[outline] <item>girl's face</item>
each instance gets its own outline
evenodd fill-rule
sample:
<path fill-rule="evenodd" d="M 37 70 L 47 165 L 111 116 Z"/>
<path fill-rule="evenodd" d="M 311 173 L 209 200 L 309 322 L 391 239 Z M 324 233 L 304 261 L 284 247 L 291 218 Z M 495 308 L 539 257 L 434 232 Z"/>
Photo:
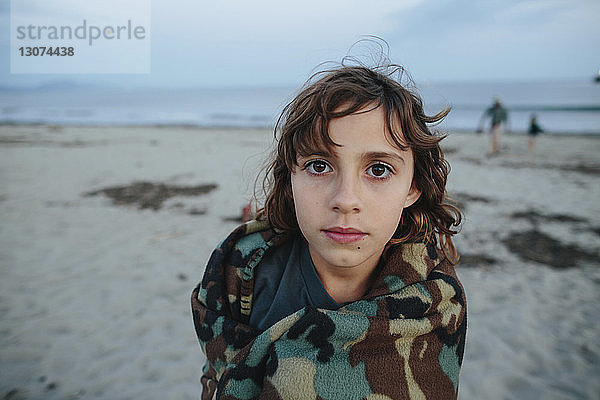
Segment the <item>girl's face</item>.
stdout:
<path fill-rule="evenodd" d="M 412 150 L 402 150 L 391 144 L 386 129 L 384 112 L 382 106 L 368 112 L 349 115 L 329 121 L 329 134 L 332 140 L 342 146 L 335 147 L 333 153 L 321 152 L 298 158 L 297 166 L 291 175 L 292 191 L 299 226 L 309 245 L 309 250 L 317 271 L 348 271 L 352 269 L 363 272 L 374 270 L 385 246 L 397 228 L 404 208 L 414 203 L 421 193 L 413 187 L 414 160 Z"/>

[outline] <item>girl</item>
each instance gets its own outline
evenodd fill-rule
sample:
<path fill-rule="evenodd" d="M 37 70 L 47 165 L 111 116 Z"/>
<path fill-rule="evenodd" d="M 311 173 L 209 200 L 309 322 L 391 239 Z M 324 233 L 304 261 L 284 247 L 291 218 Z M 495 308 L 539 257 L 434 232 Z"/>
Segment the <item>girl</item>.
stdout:
<path fill-rule="evenodd" d="M 427 126 L 442 121 L 449 109 L 430 117 L 424 113 L 421 99 L 383 70 L 356 66 L 345 66 L 316 75 L 284 110 L 275 129 L 277 144 L 265 181 L 267 198 L 256 219 L 237 228 L 213 251 L 202 281 L 192 293 L 192 307 L 196 331 L 207 360 L 203 373 L 203 399 L 319 399 L 456 399 L 466 333 L 466 297 L 453 269 L 458 257 L 451 238 L 462 217 L 458 209 L 446 203 L 446 183 L 449 167 L 438 144 L 444 137 L 434 136 Z"/>

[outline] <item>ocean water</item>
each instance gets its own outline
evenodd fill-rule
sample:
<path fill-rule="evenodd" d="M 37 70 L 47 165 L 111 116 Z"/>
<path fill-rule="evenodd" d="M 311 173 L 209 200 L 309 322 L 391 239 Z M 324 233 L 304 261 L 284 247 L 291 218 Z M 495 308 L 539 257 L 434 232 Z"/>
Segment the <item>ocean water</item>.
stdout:
<path fill-rule="evenodd" d="M 273 127 L 282 108 L 293 98 L 298 89 L 293 87 L 152 89 L 129 89 L 68 86 L 55 85 L 39 89 L 0 90 L 0 123 L 94 124 L 107 125 L 117 124 L 134 125 L 185 125 L 219 127 Z M 484 110 L 491 105 L 493 98 L 500 97 L 509 113 L 511 131 L 526 132 L 531 113 L 535 113 L 543 129 L 550 133 L 600 134 L 600 85 L 589 80 L 516 83 L 457 83 L 417 84 L 417 88 L 423 99 L 427 112 L 434 113 L 449 105 L 453 110 L 439 128 L 450 130 L 475 130 Z"/>
<path fill-rule="evenodd" d="M 509 112 L 509 123 L 511 131 L 520 132 L 527 132 L 531 115 L 535 114 L 539 123 L 545 131 L 553 133 L 600 134 L 600 85 L 591 80 L 569 81 L 514 83 L 450 83 L 433 85 L 422 85 L 420 90 L 426 107 L 431 113 L 447 105 L 451 106 L 452 110 L 445 123 L 446 128 L 453 129 L 475 130 L 485 109 L 491 106 L 494 98 L 499 97 Z"/>

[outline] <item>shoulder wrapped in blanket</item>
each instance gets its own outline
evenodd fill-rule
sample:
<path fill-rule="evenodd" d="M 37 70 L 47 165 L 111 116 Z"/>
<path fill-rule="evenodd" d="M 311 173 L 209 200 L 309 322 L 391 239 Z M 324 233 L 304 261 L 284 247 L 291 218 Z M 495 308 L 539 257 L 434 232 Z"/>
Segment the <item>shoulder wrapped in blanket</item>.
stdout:
<path fill-rule="evenodd" d="M 192 309 L 196 331 L 207 360 L 202 376 L 203 399 L 451 399 L 457 398 L 459 374 L 464 350 L 466 330 L 466 298 L 452 266 L 444 257 L 440 259 L 434 247 L 419 243 L 396 245 L 389 250 L 374 284 L 366 296 L 335 311 L 305 308 L 285 318 L 263 332 L 253 329 L 248 323 L 252 302 L 253 270 L 267 250 L 284 240 L 262 223 L 252 221 L 237 228 L 212 254 L 203 279 L 192 293 Z"/>

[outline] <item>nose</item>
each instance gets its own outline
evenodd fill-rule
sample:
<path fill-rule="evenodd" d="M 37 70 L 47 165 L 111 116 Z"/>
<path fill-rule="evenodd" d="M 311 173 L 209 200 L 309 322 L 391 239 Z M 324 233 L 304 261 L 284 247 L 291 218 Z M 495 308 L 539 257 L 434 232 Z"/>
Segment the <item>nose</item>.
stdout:
<path fill-rule="evenodd" d="M 360 193 L 361 189 L 359 180 L 356 176 L 349 175 L 340 176 L 335 183 L 334 192 L 331 199 L 331 207 L 334 211 L 346 214 L 349 213 L 357 213 L 361 211 L 362 205 Z"/>

